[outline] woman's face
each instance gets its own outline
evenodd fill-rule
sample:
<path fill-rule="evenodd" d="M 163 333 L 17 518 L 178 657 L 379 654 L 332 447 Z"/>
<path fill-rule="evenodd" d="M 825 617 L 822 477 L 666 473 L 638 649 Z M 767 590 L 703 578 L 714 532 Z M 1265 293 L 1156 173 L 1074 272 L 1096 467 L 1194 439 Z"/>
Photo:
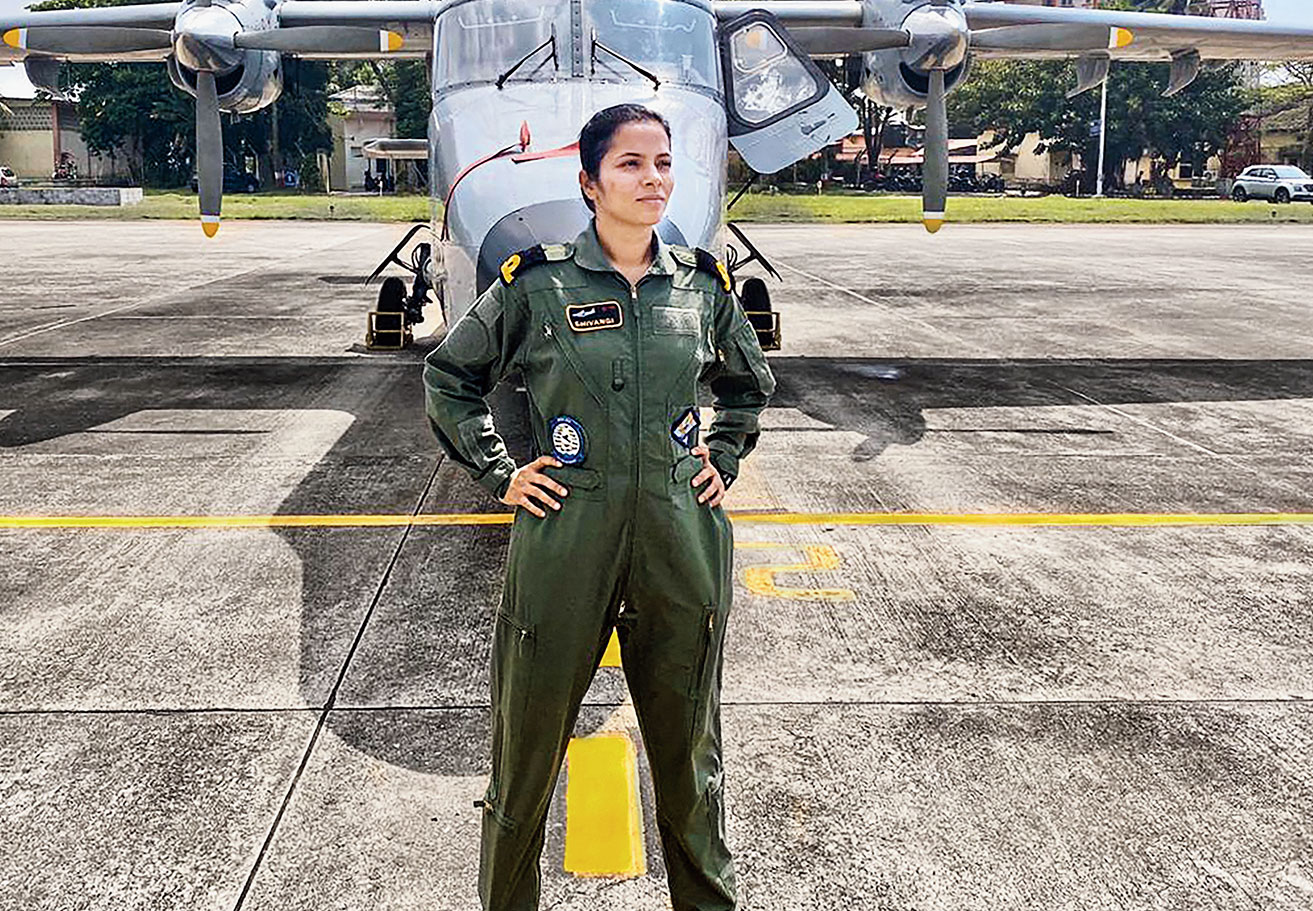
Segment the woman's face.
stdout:
<path fill-rule="evenodd" d="M 599 214 L 604 213 L 613 220 L 637 226 L 654 226 L 661 220 L 674 185 L 671 170 L 670 142 L 661 124 L 649 120 L 622 124 L 612 136 L 609 146 L 599 165 L 597 181 L 593 181 L 581 169 L 580 182 L 584 192 L 592 200 Z"/>

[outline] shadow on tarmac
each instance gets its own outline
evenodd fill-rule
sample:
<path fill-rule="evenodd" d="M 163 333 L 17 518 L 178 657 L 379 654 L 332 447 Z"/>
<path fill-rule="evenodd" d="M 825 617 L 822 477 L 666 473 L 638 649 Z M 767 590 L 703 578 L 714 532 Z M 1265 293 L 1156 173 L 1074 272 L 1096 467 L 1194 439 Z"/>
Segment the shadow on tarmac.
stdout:
<path fill-rule="evenodd" d="M 280 528 L 274 530 L 296 552 L 302 566 L 301 689 L 308 705 L 321 705 L 365 609 L 381 595 L 380 574 L 387 573 L 386 623 L 380 609 L 363 641 L 371 649 L 368 662 L 358 652 L 345 691 L 347 705 L 414 706 L 388 725 L 348 708 L 330 715 L 329 728 L 354 748 L 395 765 L 442 775 L 486 774 L 488 629 L 499 597 L 508 526 L 351 530 Z M 501 511 L 501 507 L 439 454 L 424 417 L 420 363 L 413 352 L 395 358 L 285 359 L 176 358 L 0 359 L 0 410 L 15 409 L 0 421 L 0 449 L 15 449 L 81 433 L 143 410 L 335 409 L 353 414 L 353 423 L 278 507 L 278 514 Z M 1203 402 L 1313 398 L 1313 360 L 908 360 L 775 357 L 770 361 L 779 385 L 771 406 L 797 409 L 809 418 L 864 438 L 850 453 L 855 461 L 877 458 L 892 444 L 912 445 L 924 436 L 927 408 Z M 517 462 L 529 457 L 524 407 L 512 383 L 503 383 L 490 397 L 498 423 Z M 435 704 L 468 711 L 424 711 Z M 890 366 L 901 372 L 897 380 L 888 380 Z"/>

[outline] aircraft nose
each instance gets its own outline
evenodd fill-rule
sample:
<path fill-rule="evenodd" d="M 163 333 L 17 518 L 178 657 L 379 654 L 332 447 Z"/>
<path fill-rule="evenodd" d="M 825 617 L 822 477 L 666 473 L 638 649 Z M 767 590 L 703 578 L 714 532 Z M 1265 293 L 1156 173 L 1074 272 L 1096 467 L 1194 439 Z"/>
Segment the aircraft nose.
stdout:
<path fill-rule="evenodd" d="M 587 225 L 592 216 L 581 197 L 539 202 L 514 210 L 497 221 L 485 236 L 480 246 L 476 269 L 476 293 L 482 293 L 497 278 L 500 265 L 512 254 L 538 244 L 571 242 Z M 666 217 L 655 228 L 664 242 L 686 246 L 687 242 L 681 231 Z"/>

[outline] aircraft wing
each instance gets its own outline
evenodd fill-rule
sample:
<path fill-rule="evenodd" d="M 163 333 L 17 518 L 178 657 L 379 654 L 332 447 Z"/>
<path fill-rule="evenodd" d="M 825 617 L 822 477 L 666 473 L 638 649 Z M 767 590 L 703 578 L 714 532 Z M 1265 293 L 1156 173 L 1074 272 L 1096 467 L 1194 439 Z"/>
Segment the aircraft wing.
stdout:
<path fill-rule="evenodd" d="M 286 0 L 278 8 L 278 21 L 281 28 L 302 28 L 328 26 L 376 28 L 404 36 L 401 50 L 364 56 L 392 59 L 399 57 L 424 57 L 432 48 L 434 19 L 441 3 L 436 0 Z M 293 55 L 306 59 L 342 59 L 341 53 L 302 51 Z"/>
<path fill-rule="evenodd" d="M 1313 60 L 1313 28 L 1276 25 L 1261 21 L 1102 10 L 1023 6 L 1000 2 L 968 2 L 963 6 L 972 32 L 972 48 L 983 57 L 1013 57 L 1056 58 L 1075 57 L 1094 49 L 1079 40 L 1084 32 L 1092 35 L 1100 29 L 1109 37 L 1108 55 L 1113 59 L 1146 60 L 1167 60 L 1180 51 L 1197 51 L 1202 59 L 1235 60 Z M 1121 30 L 1127 34 L 1119 35 L 1112 30 Z M 1029 33 L 1034 42 L 1025 41 Z"/>
<path fill-rule="evenodd" d="M 1112 59 L 1166 61 L 1182 53 L 1197 52 L 1201 59 L 1275 61 L 1313 59 L 1313 27 L 1280 26 L 1261 21 L 1132 12 L 1023 5 L 987 0 L 968 0 L 960 6 L 969 27 L 971 52 L 982 57 L 1071 58 L 1097 52 Z M 719 19 L 730 20 L 754 8 L 765 8 L 787 26 L 811 55 L 828 56 L 909 45 L 912 38 L 909 32 L 901 43 L 894 40 L 897 29 L 862 29 L 863 12 L 860 0 L 775 0 L 765 3 L 748 0 L 716 0 L 713 5 Z"/>
<path fill-rule="evenodd" d="M 31 57 L 82 62 L 165 60 L 173 51 L 173 44 L 162 35 L 173 28 L 185 5 L 179 1 L 121 6 L 80 8 L 64 10 L 0 12 L 0 33 L 6 38 L 0 48 L 0 65 L 10 65 Z M 390 59 L 426 56 L 432 45 L 433 21 L 440 3 L 429 0 L 285 0 L 274 13 L 278 31 L 285 31 L 287 45 L 266 48 L 306 59 Z M 368 50 L 354 46 L 346 47 L 327 30 L 334 27 L 369 28 L 401 36 L 401 46 Z M 134 43 L 124 29 L 139 30 L 140 41 Z M 145 31 L 160 37 L 146 39 Z M 74 34 L 84 29 L 81 40 Z"/>
<path fill-rule="evenodd" d="M 431 51 L 438 0 L 286 0 L 215 5 L 212 0 L 190 0 L 106 7 L 0 13 L 0 66 L 21 62 L 33 83 L 58 96 L 60 61 L 167 61 L 173 82 L 193 95 L 196 105 L 196 165 L 201 223 L 207 237 L 218 231 L 222 199 L 223 153 L 221 111 L 255 110 L 274 100 L 280 88 L 277 60 L 280 54 L 311 59 L 355 59 L 424 57 Z"/>

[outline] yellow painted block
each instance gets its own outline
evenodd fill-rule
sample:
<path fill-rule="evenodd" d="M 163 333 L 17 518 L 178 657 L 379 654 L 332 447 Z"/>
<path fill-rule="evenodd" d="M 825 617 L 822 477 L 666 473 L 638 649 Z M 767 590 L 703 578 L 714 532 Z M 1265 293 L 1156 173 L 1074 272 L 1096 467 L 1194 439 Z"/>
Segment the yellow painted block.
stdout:
<path fill-rule="evenodd" d="M 805 563 L 762 565 L 748 566 L 744 571 L 744 581 L 749 590 L 763 596 L 802 600 L 818 600 L 844 602 L 856 600 L 855 592 L 848 589 L 812 589 L 784 587 L 777 585 L 775 577 L 777 573 L 815 573 L 834 570 L 840 566 L 840 559 L 834 548 L 828 545 L 803 545 L 802 549 L 807 558 Z"/>
<path fill-rule="evenodd" d="M 567 753 L 567 818 L 564 869 L 579 876 L 605 876 L 636 877 L 646 873 L 637 785 L 637 765 L 634 745 L 624 733 L 609 733 L 571 740 Z"/>
<path fill-rule="evenodd" d="M 620 647 L 616 630 L 613 628 L 610 639 L 600 663 L 600 667 L 612 667 L 617 668 L 622 667 Z"/>

